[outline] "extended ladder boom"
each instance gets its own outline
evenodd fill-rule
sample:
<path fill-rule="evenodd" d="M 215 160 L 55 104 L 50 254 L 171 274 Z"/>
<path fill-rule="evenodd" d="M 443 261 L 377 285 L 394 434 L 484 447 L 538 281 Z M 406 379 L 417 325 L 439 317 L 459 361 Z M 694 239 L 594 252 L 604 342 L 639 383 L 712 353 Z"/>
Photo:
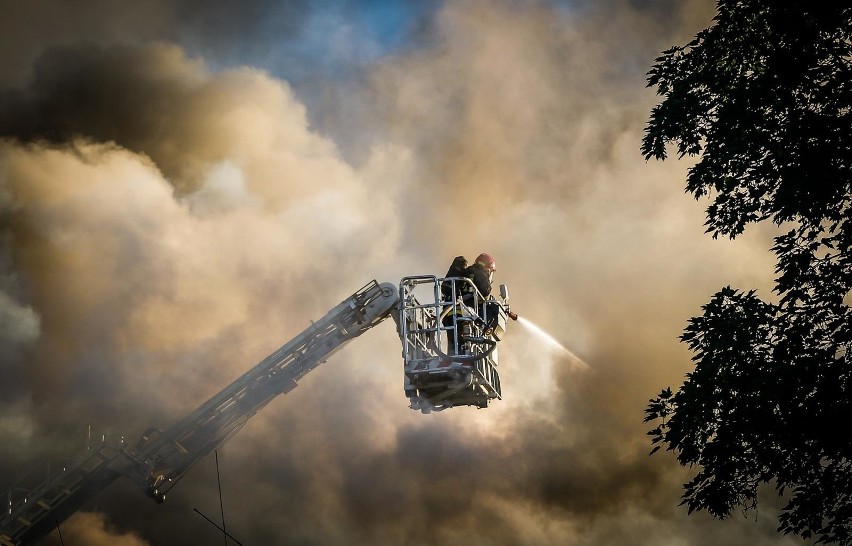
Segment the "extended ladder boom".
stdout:
<path fill-rule="evenodd" d="M 0 519 L 0 546 L 19 546 L 33 544 L 81 507 L 84 503 L 121 475 L 135 479 L 154 500 L 162 503 L 166 493 L 199 460 L 228 441 L 249 419 L 279 394 L 286 393 L 298 386 L 296 382 L 346 344 L 389 316 L 398 299 L 396 285 L 373 281 L 342 302 L 327 314 L 172 427 L 163 432 L 150 428 L 134 447 L 113 448 L 106 446 L 29 490 L 18 485 L 8 491 L 9 506 Z"/>
<path fill-rule="evenodd" d="M 226 442 L 244 425 L 246 421 L 278 394 L 287 393 L 297 386 L 297 381 L 350 341 L 386 318 L 397 300 L 396 286 L 387 283 L 379 285 L 374 281 L 354 294 L 285 345 L 273 353 L 181 421 L 163 433 L 153 437 L 144 438 L 137 450 L 137 461 L 147 470 L 146 479 L 150 494 L 156 498 L 166 492 L 201 458 Z"/>

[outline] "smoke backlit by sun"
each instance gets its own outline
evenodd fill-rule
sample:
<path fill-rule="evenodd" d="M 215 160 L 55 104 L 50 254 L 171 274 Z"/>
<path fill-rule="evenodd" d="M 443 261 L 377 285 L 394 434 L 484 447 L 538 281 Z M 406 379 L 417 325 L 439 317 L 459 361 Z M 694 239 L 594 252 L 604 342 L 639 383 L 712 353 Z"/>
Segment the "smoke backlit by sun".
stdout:
<path fill-rule="evenodd" d="M 389 322 L 354 341 L 257 415 L 221 451 L 223 480 L 229 531 L 249 544 L 565 544 L 649 545 L 662 543 L 770 546 L 790 543 L 771 526 L 732 518 L 720 526 L 699 525 L 677 506 L 684 477 L 660 457 L 650 458 L 643 413 L 648 396 L 681 380 L 690 360 L 677 337 L 705 297 L 726 283 L 770 291 L 774 265 L 771 234 L 747 232 L 735 241 L 713 240 L 703 234 L 704 205 L 683 196 L 684 162 L 645 162 L 639 150 L 645 121 L 656 99 L 644 76 L 660 51 L 687 40 L 713 20 L 715 2 L 448 0 L 441 2 L 307 2 L 227 1 L 138 0 L 131 10 L 117 2 L 4 2 L 0 22 L 0 367 L 0 494 L 34 466 L 77 449 L 89 425 L 137 437 L 150 427 L 169 427 L 371 279 L 395 283 L 405 275 L 442 275 L 453 255 L 491 251 L 500 264 L 493 281 L 513 287 L 512 306 L 526 317 L 510 324 L 499 348 L 503 398 L 485 410 L 469 407 L 423 415 L 407 408 L 398 336 Z M 219 496 L 213 462 L 206 458 L 162 506 L 117 483 L 92 501 L 94 514 L 79 513 L 61 525 L 66 543 L 178 546 L 221 539 L 191 508 L 213 513 Z M 60 546 L 54 530 L 43 545 Z"/>

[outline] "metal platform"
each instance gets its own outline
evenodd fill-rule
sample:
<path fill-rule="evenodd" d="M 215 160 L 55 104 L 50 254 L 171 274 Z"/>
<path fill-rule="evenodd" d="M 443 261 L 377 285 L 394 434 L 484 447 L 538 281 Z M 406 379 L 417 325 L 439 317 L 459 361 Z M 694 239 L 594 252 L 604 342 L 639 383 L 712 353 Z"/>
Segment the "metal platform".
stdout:
<path fill-rule="evenodd" d="M 504 299 L 484 298 L 468 278 L 441 278 L 434 276 L 411 276 L 401 279 L 398 325 L 402 342 L 405 376 L 404 388 L 413 408 L 425 413 L 465 405 L 486 408 L 491 400 L 501 398 L 501 392 L 496 345 L 505 332 L 507 319 L 507 307 Z M 505 287 L 501 287 L 501 295 L 506 293 Z"/>

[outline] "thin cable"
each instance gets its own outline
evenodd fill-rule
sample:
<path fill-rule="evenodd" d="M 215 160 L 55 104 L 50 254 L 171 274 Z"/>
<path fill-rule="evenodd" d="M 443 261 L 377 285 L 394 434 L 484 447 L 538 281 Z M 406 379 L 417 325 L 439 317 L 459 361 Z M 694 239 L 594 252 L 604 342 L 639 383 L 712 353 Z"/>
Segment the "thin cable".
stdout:
<path fill-rule="evenodd" d="M 219 492 L 220 508 L 222 523 L 222 529 L 224 538 L 225 546 L 227 546 L 228 542 L 228 534 L 226 531 L 223 503 L 221 484 L 219 469 L 218 450 L 214 451 L 215 456 L 217 476 L 218 488 Z"/>
<path fill-rule="evenodd" d="M 224 533 L 235 543 L 239 546 L 245 546 L 241 542 L 231 535 L 225 532 L 225 530 L 223 529 L 209 518 L 198 510 L 197 508 L 193 508 L 194 511 L 200 515 L 212 525 Z"/>

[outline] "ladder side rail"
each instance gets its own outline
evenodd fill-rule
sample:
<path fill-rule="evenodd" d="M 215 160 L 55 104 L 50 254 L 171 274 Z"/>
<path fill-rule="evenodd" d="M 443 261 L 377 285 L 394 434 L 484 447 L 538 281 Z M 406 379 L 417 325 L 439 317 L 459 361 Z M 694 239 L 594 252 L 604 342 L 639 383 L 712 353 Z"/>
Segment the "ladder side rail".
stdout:
<path fill-rule="evenodd" d="M 32 493 L 33 497 L 13 508 L 10 515 L 4 510 L 0 519 L 0 544 L 18 546 L 34 544 L 122 474 L 146 482 L 157 456 L 165 455 L 178 465 L 171 470 L 179 470 L 178 478 L 205 455 L 231 438 L 246 421 L 276 396 L 295 387 L 295 379 L 301 378 L 348 342 L 384 320 L 397 300 L 395 286 L 372 281 L 337 306 L 322 319 L 304 331 L 302 339 L 311 342 L 303 347 L 293 342 L 284 345 L 167 431 L 149 439 L 145 436 L 135 449 L 128 446 L 116 451 L 104 446 L 95 453 L 82 458 L 76 466 L 66 465 L 66 471 L 56 480 L 49 479 Z M 192 428 L 200 422 L 216 432 L 211 441 L 193 443 L 194 451 L 186 450 L 182 454 L 176 439 L 192 438 Z"/>
<path fill-rule="evenodd" d="M 167 441 L 175 441 L 184 445 L 196 434 L 212 424 L 215 426 L 217 420 L 222 421 L 231 413 L 236 412 L 241 415 L 247 411 L 239 406 L 248 397 L 256 394 L 258 390 L 273 382 L 276 386 L 281 387 L 282 370 L 286 370 L 288 366 L 297 362 L 299 352 L 306 350 L 306 343 L 297 346 L 272 367 L 267 370 L 265 375 L 259 375 L 251 378 L 252 382 L 243 381 L 229 389 L 231 396 L 215 403 L 208 403 L 204 412 L 200 412 L 189 427 L 185 423 L 175 427 L 175 438 L 168 438 Z M 298 370 L 291 369 L 288 374 L 295 380 Z M 274 388 L 269 387 L 267 397 L 270 398 L 275 395 Z M 260 401 L 255 405 L 260 406 Z"/>
<path fill-rule="evenodd" d="M 180 421 L 159 435 L 153 445 L 147 446 L 141 451 L 140 455 L 149 456 L 156 452 L 161 446 L 173 442 L 175 438 L 184 434 L 195 426 L 218 408 L 224 405 L 255 382 L 278 367 L 291 356 L 301 347 L 308 344 L 310 339 L 327 325 L 330 316 L 343 312 L 346 308 L 348 303 L 362 293 L 363 289 L 338 305 L 323 318 L 313 324 L 300 334 L 271 354 L 237 379 L 230 385 L 212 397 Z"/>
<path fill-rule="evenodd" d="M 390 285 L 381 286 L 373 281 L 345 300 L 299 335 L 260 363 L 179 423 L 162 434 L 152 446 L 147 446 L 135 458 L 145 461 L 145 482 L 160 481 L 158 493 L 163 493 L 172 487 L 196 462 L 231 438 L 246 422 L 276 396 L 295 388 L 297 380 L 303 377 L 350 341 L 386 318 L 396 300 L 396 293 Z"/>
<path fill-rule="evenodd" d="M 77 483 L 87 474 L 93 471 L 114 454 L 105 455 L 101 452 L 111 448 L 104 446 L 94 453 L 89 453 L 75 461 L 67 461 L 62 466 L 62 470 L 58 470 L 36 485 L 31 487 L 22 487 L 24 481 L 38 471 L 42 470 L 47 463 L 43 463 L 17 481 L 2 496 L 8 501 L 0 517 L 0 529 L 6 528 L 8 522 L 20 517 L 26 517 L 25 513 L 41 501 L 51 504 L 57 491 L 76 487 Z M 90 464 L 93 460 L 95 464 Z"/>
<path fill-rule="evenodd" d="M 339 304 L 322 318 L 293 339 L 275 351 L 237 379 L 230 385 L 215 395 L 179 422 L 158 437 L 159 444 L 171 441 L 170 434 L 191 427 L 205 414 L 220 406 L 240 391 L 253 383 L 259 378 L 281 365 L 305 339 L 310 339 L 316 334 L 326 328 L 331 319 L 338 315 L 345 315 L 347 308 L 351 312 L 355 311 L 351 304 L 366 306 L 373 304 L 384 292 L 376 281 L 371 281 L 351 296 Z"/>
<path fill-rule="evenodd" d="M 44 508 L 36 514 L 30 513 L 31 519 L 17 518 L 18 525 L 11 535 L 14 544 L 18 546 L 28 546 L 34 544 L 55 529 L 58 522 L 63 521 L 72 515 L 84 504 L 118 478 L 121 474 L 111 469 L 106 465 L 102 465 L 86 476 L 86 480 L 54 504 Z"/>
<path fill-rule="evenodd" d="M 274 385 L 270 386 L 268 381 L 259 381 L 241 393 L 241 397 L 228 406 L 228 410 L 212 416 L 203 426 L 185 430 L 182 435 L 177 436 L 174 441 L 183 448 L 183 452 L 166 447 L 153 455 L 155 465 L 154 470 L 165 477 L 167 481 L 159 488 L 159 493 L 165 493 L 199 460 L 228 441 L 254 415 L 280 393 L 295 388 L 295 382 L 313 369 L 330 355 L 331 350 L 304 353 L 289 360 L 289 367 L 283 368 L 275 375 L 284 379 L 275 381 Z M 337 339 L 334 344 L 341 344 L 352 338 Z"/>
<path fill-rule="evenodd" d="M 51 460 L 41 463 L 24 474 L 9 486 L 0 495 L 0 499 L 6 499 L 7 504 L 4 508 L 3 513 L 7 514 L 16 507 L 15 501 L 35 495 L 40 491 L 45 489 L 58 479 L 64 479 L 67 468 L 75 466 L 80 463 L 79 457 L 77 460 L 64 458 L 58 458 L 58 463 L 51 472 Z M 2 516 L 0 516 L 0 522 L 2 522 Z"/>
<path fill-rule="evenodd" d="M 269 373 L 303 344 L 303 336 L 312 333 L 316 328 L 316 322 L 307 330 L 271 354 L 254 367 L 225 388 L 180 421 L 161 434 L 154 445 L 144 450 L 143 455 L 156 451 L 160 444 L 165 444 L 173 441 L 175 436 L 179 436 L 186 431 L 190 430 L 207 416 L 228 403 L 241 392 L 248 388 L 262 376 Z"/>
<path fill-rule="evenodd" d="M 42 484 L 42 486 L 11 509 L 11 514 L 7 509 L 0 521 L 0 536 L 6 535 L 13 545 L 25 545 L 34 543 L 54 529 L 57 521 L 64 520 L 76 511 L 84 503 L 117 478 L 119 474 L 109 467 L 108 462 L 116 456 L 118 452 L 109 446 L 102 446 L 99 450 L 82 458 L 74 465 L 66 465 L 64 470 Z"/>

